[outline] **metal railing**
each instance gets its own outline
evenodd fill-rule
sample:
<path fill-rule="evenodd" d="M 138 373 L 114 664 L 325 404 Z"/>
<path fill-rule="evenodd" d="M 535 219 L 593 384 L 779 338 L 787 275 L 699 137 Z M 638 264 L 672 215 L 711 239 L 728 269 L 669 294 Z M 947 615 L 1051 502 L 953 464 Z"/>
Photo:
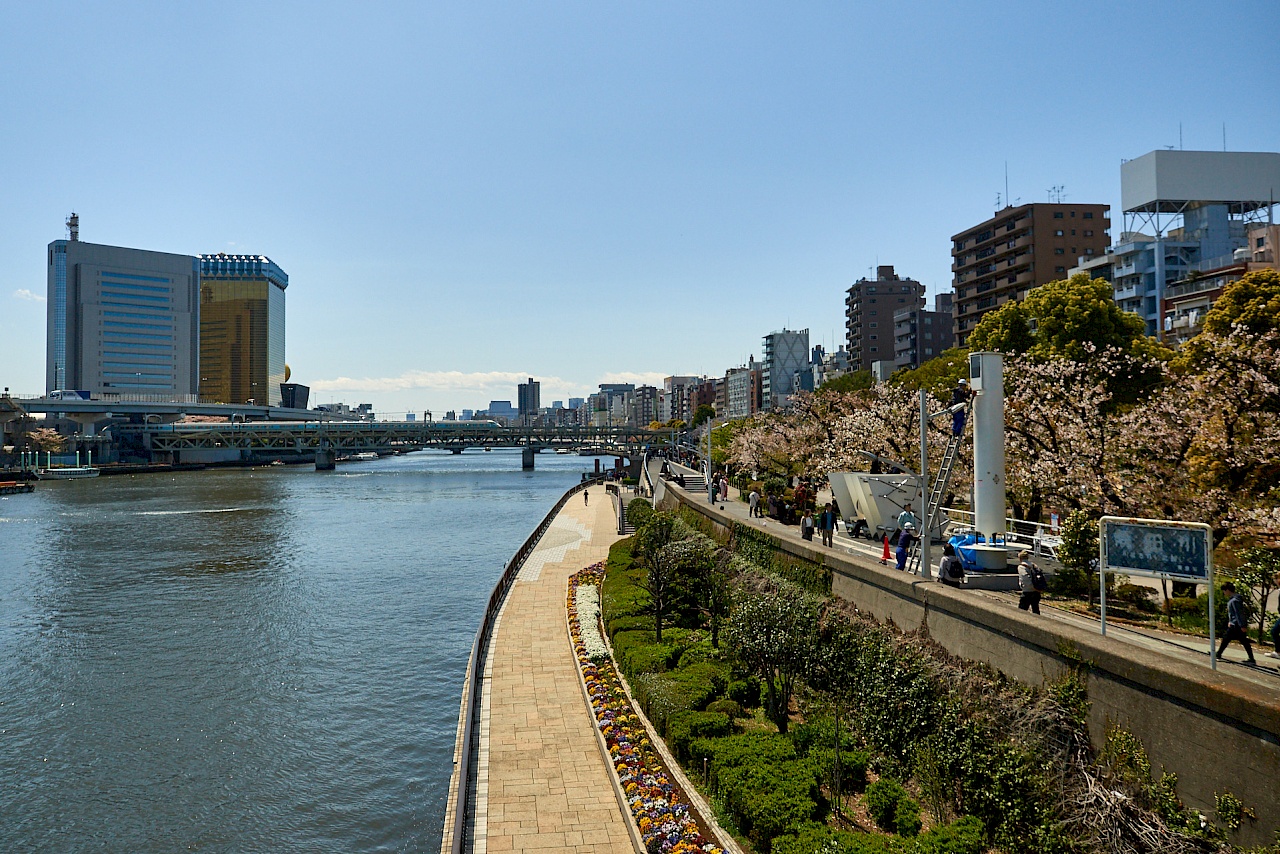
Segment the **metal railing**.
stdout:
<path fill-rule="evenodd" d="M 1025 546 L 1037 557 L 1045 556 L 1057 560 L 1057 550 L 1062 541 L 1057 530 L 1044 523 L 1015 519 L 1009 516 L 1006 520 L 1005 543 L 1010 544 L 1017 544 Z M 948 518 L 947 535 L 957 529 L 975 530 L 975 514 L 971 511 L 948 508 L 942 508 Z"/>
<path fill-rule="evenodd" d="M 460 720 L 462 728 L 456 770 L 458 777 L 455 795 L 451 844 L 441 850 L 457 854 L 464 852 L 469 804 L 468 795 L 471 759 L 471 744 L 477 715 L 480 707 L 479 693 L 484 677 L 483 661 L 491 638 L 494 622 L 519 571 L 557 515 L 571 497 L 591 486 L 603 482 L 603 478 L 592 478 L 575 485 L 566 491 L 515 553 L 504 569 L 489 598 L 487 606 L 473 644 L 467 670 L 467 680 Z M 445 840 L 450 840 L 447 826 Z"/>

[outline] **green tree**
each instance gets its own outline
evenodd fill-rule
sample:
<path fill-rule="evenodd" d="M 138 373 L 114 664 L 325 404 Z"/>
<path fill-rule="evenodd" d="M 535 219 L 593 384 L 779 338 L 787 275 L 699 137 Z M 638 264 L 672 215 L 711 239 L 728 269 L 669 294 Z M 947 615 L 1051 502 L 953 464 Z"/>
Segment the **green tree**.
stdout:
<path fill-rule="evenodd" d="M 690 426 L 695 428 L 715 416 L 715 411 L 713 407 L 707 404 L 701 404 L 696 409 L 692 418 L 692 422 Z"/>
<path fill-rule="evenodd" d="M 874 385 L 874 379 L 870 371 L 862 369 L 846 373 L 822 383 L 815 393 L 831 392 L 848 393 L 869 389 Z"/>
<path fill-rule="evenodd" d="M 895 372 L 890 379 L 890 383 L 899 385 L 912 391 L 923 389 L 941 398 L 949 400 L 950 391 L 957 385 L 959 379 L 969 377 L 968 362 L 969 350 L 962 348 L 953 348 L 945 351 L 937 357 L 924 363 L 917 368 Z"/>
<path fill-rule="evenodd" d="M 725 638 L 729 649 L 742 666 L 762 680 L 766 690 L 765 712 L 782 733 L 787 733 L 789 706 L 796 684 L 806 667 L 812 652 L 817 624 L 817 606 L 799 587 L 784 582 L 756 577 L 757 585 L 742 591 L 725 627 Z"/>
<path fill-rule="evenodd" d="M 1047 283 L 1032 290 L 1023 301 L 1007 303 L 996 311 L 984 316 L 967 341 L 971 350 L 994 350 L 1014 354 L 1025 352 L 1036 358 L 1066 358 L 1078 361 L 1088 358 L 1085 346 L 1088 342 L 1098 349 L 1109 346 L 1134 354 L 1135 343 L 1145 339 L 1145 323 L 1138 315 L 1121 310 L 1115 303 L 1112 283 L 1080 273 L 1067 279 Z M 1147 354 L 1145 343 L 1138 343 L 1141 353 Z"/>
<path fill-rule="evenodd" d="M 1280 273 L 1272 269 L 1264 269 L 1251 272 L 1227 286 L 1205 317 L 1204 331 L 1220 335 L 1229 335 L 1234 327 L 1242 327 L 1254 335 L 1263 335 L 1269 332 L 1280 331 Z"/>
<path fill-rule="evenodd" d="M 994 350 L 1008 354 L 1025 354 L 1032 360 L 1066 359 L 1076 362 L 1088 362 L 1096 352 L 1114 348 L 1131 359 L 1129 366 L 1115 375 L 1108 384 L 1118 406 L 1133 403 L 1164 379 L 1163 365 L 1172 357 L 1172 351 L 1145 334 L 1145 322 L 1138 315 L 1121 310 L 1115 303 L 1112 283 L 1082 273 L 1034 288 L 1023 301 L 1008 303 L 984 317 L 966 342 L 972 350 Z"/>
<path fill-rule="evenodd" d="M 1060 534 L 1061 540 L 1056 553 L 1063 569 L 1053 578 L 1056 592 L 1072 596 L 1088 593 L 1091 603 L 1097 588 L 1094 561 L 1099 557 L 1099 536 L 1097 515 L 1085 510 L 1074 510 L 1067 515 L 1063 522 Z"/>

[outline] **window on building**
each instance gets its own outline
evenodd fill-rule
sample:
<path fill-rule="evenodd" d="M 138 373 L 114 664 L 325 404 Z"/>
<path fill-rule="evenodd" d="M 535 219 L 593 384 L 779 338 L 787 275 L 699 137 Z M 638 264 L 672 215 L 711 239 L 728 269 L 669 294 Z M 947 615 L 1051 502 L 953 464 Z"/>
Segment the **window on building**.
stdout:
<path fill-rule="evenodd" d="M 1088 255 L 1093 255 L 1095 250 L 1091 247 L 1086 247 L 1085 250 L 1085 254 Z"/>
<path fill-rule="evenodd" d="M 1055 272 L 1058 273 L 1064 273 L 1066 272 L 1065 267 L 1061 266 L 1056 266 L 1055 268 Z"/>
<path fill-rule="evenodd" d="M 1255 248 L 1264 248 L 1265 244 L 1265 237 L 1257 237 L 1255 243 Z"/>
<path fill-rule="evenodd" d="M 1062 219 L 1064 216 L 1064 212 L 1058 211 L 1053 213 L 1053 219 Z"/>
<path fill-rule="evenodd" d="M 1061 229 L 1057 229 L 1059 230 L 1055 230 L 1054 235 L 1058 237 L 1060 237 L 1064 236 L 1064 231 Z"/>
<path fill-rule="evenodd" d="M 876 328 L 878 324 L 876 323 L 878 322 L 871 322 L 868 324 L 870 328 Z"/>
<path fill-rule="evenodd" d="M 1073 218 L 1075 218 L 1076 214 L 1076 210 L 1075 212 L 1074 210 L 1070 212 L 1070 216 Z"/>
<path fill-rule="evenodd" d="M 877 340 L 877 335 L 872 334 L 874 335 L 869 335 L 869 340 Z"/>
<path fill-rule="evenodd" d="M 1072 236 L 1076 236 L 1076 229 L 1072 229 L 1070 233 L 1071 233 Z"/>
<path fill-rule="evenodd" d="M 1084 212 L 1083 214 L 1083 218 L 1086 219 L 1092 219 L 1093 217 L 1093 213 L 1091 212 Z"/>
<path fill-rule="evenodd" d="M 1093 230 L 1084 230 L 1084 236 L 1089 237 L 1095 236 Z"/>
<path fill-rule="evenodd" d="M 1065 254 L 1065 249 L 1060 247 L 1054 250 L 1055 254 L 1061 255 Z"/>

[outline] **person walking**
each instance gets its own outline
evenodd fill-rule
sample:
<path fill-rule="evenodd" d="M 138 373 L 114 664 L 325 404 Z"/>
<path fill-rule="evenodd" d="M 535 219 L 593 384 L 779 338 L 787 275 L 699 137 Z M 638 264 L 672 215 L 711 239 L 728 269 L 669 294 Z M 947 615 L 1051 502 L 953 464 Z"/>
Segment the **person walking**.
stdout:
<path fill-rule="evenodd" d="M 805 510 L 800 522 L 802 537 L 805 541 L 812 541 L 815 524 L 814 518 L 811 511 Z"/>
<path fill-rule="evenodd" d="M 1246 614 L 1246 605 L 1243 596 L 1237 592 L 1233 582 L 1228 582 L 1222 585 L 1222 591 L 1231 595 L 1227 603 L 1228 619 L 1228 627 L 1217 652 L 1217 659 L 1221 660 L 1224 653 L 1231 640 L 1239 640 L 1244 647 L 1247 657 L 1247 665 L 1257 665 L 1247 633 Z"/>
<path fill-rule="evenodd" d="M 749 517 L 754 518 L 759 515 L 760 496 L 758 491 L 753 488 L 749 494 L 748 500 L 749 508 Z"/>
<path fill-rule="evenodd" d="M 896 552 L 895 553 L 897 569 L 905 571 L 907 560 L 914 536 L 915 526 L 912 522 L 906 522 L 900 533 Z"/>
<path fill-rule="evenodd" d="M 1029 610 L 1039 616 L 1041 595 L 1047 585 L 1044 574 L 1037 565 L 1032 562 L 1030 551 L 1024 549 L 1019 553 L 1018 582 L 1021 594 L 1018 606 L 1020 610 Z"/>
<path fill-rule="evenodd" d="M 821 532 L 822 542 L 824 546 L 831 547 L 833 544 L 833 537 L 836 526 L 836 521 L 837 515 L 831 504 L 827 503 L 819 517 L 819 528 Z"/>
<path fill-rule="evenodd" d="M 584 489 L 583 493 L 584 497 L 584 506 L 589 504 L 589 491 Z"/>
<path fill-rule="evenodd" d="M 729 484 L 727 478 L 722 474 L 720 481 L 720 496 L 722 501 L 726 501 L 728 499 L 729 491 Z"/>
<path fill-rule="evenodd" d="M 1272 658 L 1280 658 L 1280 616 L 1278 616 L 1272 626 L 1270 633 L 1273 647 L 1273 651 L 1266 653 L 1266 656 Z"/>
<path fill-rule="evenodd" d="M 719 489 L 719 481 L 712 475 L 709 486 L 709 500 L 713 505 L 717 501 Z"/>

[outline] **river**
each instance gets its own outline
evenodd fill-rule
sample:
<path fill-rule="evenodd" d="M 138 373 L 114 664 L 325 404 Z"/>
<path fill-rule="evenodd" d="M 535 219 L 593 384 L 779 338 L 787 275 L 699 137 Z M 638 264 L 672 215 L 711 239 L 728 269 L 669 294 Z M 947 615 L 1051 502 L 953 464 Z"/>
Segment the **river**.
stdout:
<path fill-rule="evenodd" d="M 564 490 L 594 463 L 588 458 L 539 454 L 536 472 L 521 472 L 518 450 L 454 456 L 432 452 L 340 465 L 336 473 L 289 467 L 110 477 L 39 485 L 35 493 L 0 498 L 0 851 L 396 851 L 436 851 L 439 846 L 463 673 L 484 603 L 505 562 Z"/>

